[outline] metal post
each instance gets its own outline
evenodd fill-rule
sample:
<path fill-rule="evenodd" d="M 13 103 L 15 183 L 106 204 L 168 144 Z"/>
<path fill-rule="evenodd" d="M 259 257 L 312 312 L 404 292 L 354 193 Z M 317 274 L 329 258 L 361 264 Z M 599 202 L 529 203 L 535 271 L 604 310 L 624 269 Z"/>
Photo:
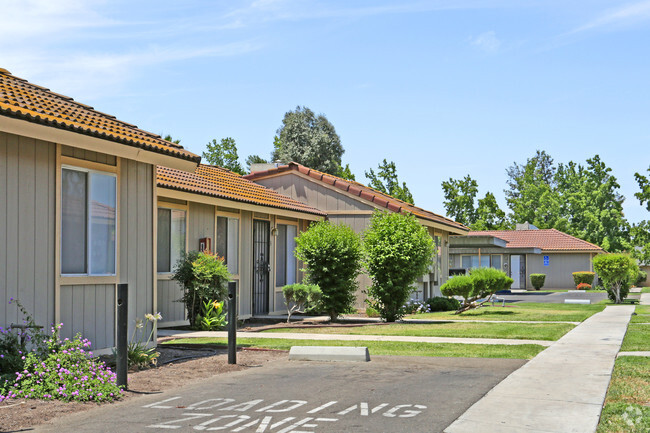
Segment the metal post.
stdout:
<path fill-rule="evenodd" d="M 128 284 L 117 284 L 117 305 L 116 338 L 116 365 L 117 385 L 127 390 L 127 380 L 128 360 L 127 345 L 128 323 Z"/>
<path fill-rule="evenodd" d="M 228 282 L 228 300 L 229 298 L 228 307 L 228 364 L 237 364 L 236 355 L 236 340 L 237 318 L 237 305 L 236 282 Z"/>

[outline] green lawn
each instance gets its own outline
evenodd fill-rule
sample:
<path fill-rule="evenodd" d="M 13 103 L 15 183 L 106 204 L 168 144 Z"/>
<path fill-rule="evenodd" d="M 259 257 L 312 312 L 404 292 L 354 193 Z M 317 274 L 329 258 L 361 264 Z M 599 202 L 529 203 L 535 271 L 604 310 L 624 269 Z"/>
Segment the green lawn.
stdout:
<path fill-rule="evenodd" d="M 650 323 L 650 305 L 638 305 L 635 309 L 636 316 L 632 316 L 631 323 Z"/>
<path fill-rule="evenodd" d="M 620 351 L 650 351 L 650 325 L 641 323 L 631 323 L 629 326 Z"/>
<path fill-rule="evenodd" d="M 650 287 L 644 287 L 643 286 L 641 294 L 642 293 L 650 293 Z"/>
<path fill-rule="evenodd" d="M 371 355 L 425 356 L 436 357 L 504 358 L 517 359 L 531 359 L 546 348 L 539 345 L 530 344 L 522 345 L 486 345 L 443 343 L 438 344 L 424 343 L 390 342 L 360 341 L 318 340 L 300 340 L 237 338 L 238 347 L 252 347 L 288 350 L 293 346 L 356 346 L 368 347 Z M 170 341 L 162 344 L 204 344 L 227 345 L 227 338 L 189 338 Z"/>
<path fill-rule="evenodd" d="M 642 432 L 647 433 L 650 429 L 650 406 L 647 406 L 650 401 L 650 357 L 628 357 L 624 356 L 617 358 L 605 403 L 598 426 L 597 433 L 627 433 Z"/>
<path fill-rule="evenodd" d="M 601 303 L 589 305 L 567 304 L 525 303 L 519 302 L 515 304 L 508 304 L 504 307 L 499 306 L 492 307 L 490 306 L 468 311 L 459 315 L 455 315 L 454 312 L 442 312 L 411 315 L 407 318 L 416 319 L 435 319 L 442 320 L 446 319 L 465 320 L 506 321 L 563 321 L 580 322 L 586 319 L 592 315 L 603 310 L 606 305 Z"/>
<path fill-rule="evenodd" d="M 553 323 L 531 324 L 507 323 L 480 323 L 472 322 L 468 323 L 448 322 L 446 323 L 424 324 L 397 324 L 375 325 L 356 327 L 289 328 L 282 328 L 269 330 L 263 332 L 281 332 L 304 333 L 335 334 L 368 335 L 404 336 L 451 337 L 482 338 L 526 339 L 555 341 L 575 327 L 571 324 Z"/>

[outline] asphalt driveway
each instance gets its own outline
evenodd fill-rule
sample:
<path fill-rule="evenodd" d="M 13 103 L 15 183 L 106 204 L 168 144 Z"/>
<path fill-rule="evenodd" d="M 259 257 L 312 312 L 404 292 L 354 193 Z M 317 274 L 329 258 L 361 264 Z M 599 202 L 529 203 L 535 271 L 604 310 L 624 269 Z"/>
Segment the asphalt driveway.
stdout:
<path fill-rule="evenodd" d="M 37 427 L 35 432 L 120 432 L 175 431 L 179 432 L 202 431 L 295 433 L 302 432 L 441 432 L 472 405 L 509 374 L 527 361 L 507 359 L 390 357 L 373 355 L 368 363 L 341 363 L 282 361 L 272 362 L 260 367 L 217 376 L 204 382 L 76 414 L 54 424 Z"/>
<path fill-rule="evenodd" d="M 512 293 L 509 291 L 504 292 L 499 292 L 496 296 L 501 299 L 505 299 L 506 303 L 515 302 L 553 303 L 564 303 L 566 299 L 589 299 L 593 305 L 594 304 L 606 299 L 607 299 L 607 293 L 601 292 L 588 292 L 580 291 L 558 292 L 541 292 L 532 291 L 520 293 Z"/>

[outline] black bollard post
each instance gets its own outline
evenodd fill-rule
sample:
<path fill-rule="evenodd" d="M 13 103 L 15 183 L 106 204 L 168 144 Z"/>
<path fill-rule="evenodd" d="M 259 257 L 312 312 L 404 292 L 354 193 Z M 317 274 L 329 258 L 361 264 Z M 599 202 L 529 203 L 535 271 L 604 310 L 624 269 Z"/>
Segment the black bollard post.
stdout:
<path fill-rule="evenodd" d="M 116 338 L 116 365 L 117 385 L 127 390 L 127 380 L 128 362 L 127 345 L 128 341 L 127 337 L 128 331 L 128 284 L 117 284 L 117 305 Z"/>
<path fill-rule="evenodd" d="M 228 282 L 228 300 L 229 298 L 228 307 L 228 364 L 237 364 L 236 355 L 236 339 L 237 317 L 237 307 L 236 282 Z"/>

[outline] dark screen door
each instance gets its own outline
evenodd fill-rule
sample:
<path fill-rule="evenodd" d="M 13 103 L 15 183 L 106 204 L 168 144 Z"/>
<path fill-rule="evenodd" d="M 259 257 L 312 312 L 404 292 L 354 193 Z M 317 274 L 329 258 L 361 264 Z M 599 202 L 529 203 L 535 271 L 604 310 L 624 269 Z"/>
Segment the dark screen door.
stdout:
<path fill-rule="evenodd" d="M 253 231 L 253 257 L 254 261 L 253 276 L 253 314 L 264 314 L 268 313 L 269 295 L 269 276 L 270 272 L 269 257 L 269 237 L 270 227 L 268 221 L 254 220 Z"/>

